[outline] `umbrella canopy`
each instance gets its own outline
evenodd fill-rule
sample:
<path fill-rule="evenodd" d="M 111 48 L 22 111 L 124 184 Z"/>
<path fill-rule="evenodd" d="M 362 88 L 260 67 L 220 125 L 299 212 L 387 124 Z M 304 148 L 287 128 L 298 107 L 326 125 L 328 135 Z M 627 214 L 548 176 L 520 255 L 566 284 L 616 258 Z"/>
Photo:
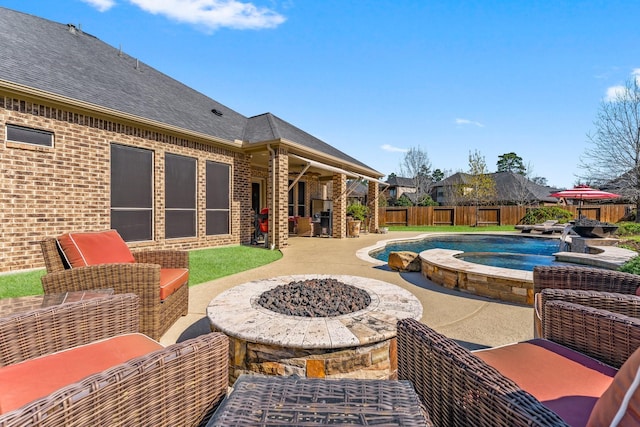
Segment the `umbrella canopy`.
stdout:
<path fill-rule="evenodd" d="M 619 198 L 620 195 L 613 193 L 608 192 L 595 189 L 585 185 L 580 185 L 570 189 L 564 190 L 554 193 L 549 196 L 559 198 L 575 199 L 584 200 L 593 200 L 610 199 Z"/>
<path fill-rule="evenodd" d="M 583 200 L 597 200 L 612 199 L 621 197 L 620 195 L 592 188 L 586 185 L 579 185 L 571 189 L 563 190 L 552 194 L 549 196 L 557 198 L 574 199 L 579 200 L 578 215 L 580 217 Z"/>

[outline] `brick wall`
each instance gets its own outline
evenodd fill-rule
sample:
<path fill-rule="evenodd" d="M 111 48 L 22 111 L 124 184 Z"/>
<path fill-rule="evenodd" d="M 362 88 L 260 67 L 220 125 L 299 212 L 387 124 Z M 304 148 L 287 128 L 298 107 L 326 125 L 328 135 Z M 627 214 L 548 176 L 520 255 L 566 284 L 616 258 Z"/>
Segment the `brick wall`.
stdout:
<path fill-rule="evenodd" d="M 251 173 L 248 156 L 238 152 L 155 130 L 109 120 L 95 116 L 13 98 L 0 94 L 0 222 L 2 229 L 0 236 L 0 272 L 43 267 L 39 241 L 46 236 L 55 236 L 68 231 L 101 230 L 110 228 L 110 146 L 112 142 L 153 150 L 155 171 L 154 230 L 155 241 L 132 243 L 131 247 L 189 249 L 249 242 L 251 230 L 250 205 L 250 187 Z M 164 156 L 165 152 L 198 158 L 198 237 L 164 240 Z M 231 230 L 229 235 L 205 236 L 205 164 L 207 160 L 230 164 L 232 173 Z M 54 148 L 38 147 L 5 142 L 6 123 L 50 131 L 54 133 Z"/>

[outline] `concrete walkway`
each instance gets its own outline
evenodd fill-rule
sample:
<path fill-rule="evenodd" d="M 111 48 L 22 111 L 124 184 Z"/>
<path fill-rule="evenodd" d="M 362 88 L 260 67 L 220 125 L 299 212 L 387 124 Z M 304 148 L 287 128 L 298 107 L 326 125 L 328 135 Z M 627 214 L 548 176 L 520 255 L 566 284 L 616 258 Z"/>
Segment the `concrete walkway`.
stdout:
<path fill-rule="evenodd" d="M 385 235 L 377 234 L 363 234 L 358 238 L 337 239 L 325 238 L 293 237 L 289 239 L 289 247 L 283 250 L 283 258 L 273 263 L 261 267 L 194 286 L 190 288 L 189 314 L 179 319 L 161 339 L 161 343 L 166 345 L 209 332 L 209 323 L 205 315 L 207 305 L 218 294 L 234 286 L 250 281 L 283 275 L 304 274 L 337 274 L 367 277 L 392 283 L 407 289 L 419 299 L 423 306 L 422 322 L 442 333 L 457 340 L 470 349 L 500 345 L 533 338 L 533 308 L 510 304 L 482 298 L 446 289 L 429 281 L 419 273 L 398 273 L 360 259 L 356 255 L 357 250 L 374 244 L 381 240 L 400 238 L 409 238 L 425 233 L 392 232 Z"/>

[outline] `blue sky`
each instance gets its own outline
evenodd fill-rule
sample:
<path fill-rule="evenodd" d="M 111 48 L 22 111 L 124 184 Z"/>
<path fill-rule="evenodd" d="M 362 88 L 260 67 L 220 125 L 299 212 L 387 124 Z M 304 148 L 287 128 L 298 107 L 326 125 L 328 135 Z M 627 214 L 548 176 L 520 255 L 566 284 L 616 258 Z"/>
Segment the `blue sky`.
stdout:
<path fill-rule="evenodd" d="M 406 149 L 418 147 L 427 152 L 433 167 L 454 172 L 467 170 L 469 152 L 478 150 L 484 157 L 490 171 L 495 171 L 499 155 L 513 151 L 533 168 L 533 175 L 547 178 L 549 185 L 571 187 L 577 180 L 579 157 L 584 153 L 600 103 L 618 86 L 640 72 L 640 2 L 634 0 L 568 1 L 340 0 L 88 0 L 27 1 L 21 0 L 0 0 L 0 5 L 62 23 L 72 23 L 109 44 L 247 116 L 271 112 L 387 175 L 398 170 Z"/>

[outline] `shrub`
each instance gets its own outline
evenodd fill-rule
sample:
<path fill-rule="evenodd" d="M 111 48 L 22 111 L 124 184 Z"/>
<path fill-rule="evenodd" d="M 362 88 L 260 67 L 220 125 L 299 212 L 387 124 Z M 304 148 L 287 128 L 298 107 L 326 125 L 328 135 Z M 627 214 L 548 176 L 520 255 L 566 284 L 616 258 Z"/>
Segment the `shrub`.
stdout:
<path fill-rule="evenodd" d="M 628 261 L 619 268 L 619 271 L 635 274 L 640 274 L 640 256 L 638 256 Z"/>
<path fill-rule="evenodd" d="M 358 202 L 354 202 L 347 206 L 347 212 L 346 210 L 347 215 L 352 217 L 353 219 L 363 221 L 368 213 L 368 207 L 363 205 Z"/>
<path fill-rule="evenodd" d="M 438 206 L 438 203 L 433 200 L 430 195 L 423 195 L 419 200 L 417 204 L 419 206 Z"/>
<path fill-rule="evenodd" d="M 640 223 L 630 222 L 622 222 L 617 224 L 618 226 L 617 233 L 619 236 L 640 235 Z"/>
<path fill-rule="evenodd" d="M 538 224 L 548 220 L 556 220 L 560 223 L 565 223 L 573 219 L 573 213 L 571 212 L 556 206 L 551 206 L 549 207 L 542 207 L 530 209 L 527 212 L 520 222 L 527 225 Z"/>

